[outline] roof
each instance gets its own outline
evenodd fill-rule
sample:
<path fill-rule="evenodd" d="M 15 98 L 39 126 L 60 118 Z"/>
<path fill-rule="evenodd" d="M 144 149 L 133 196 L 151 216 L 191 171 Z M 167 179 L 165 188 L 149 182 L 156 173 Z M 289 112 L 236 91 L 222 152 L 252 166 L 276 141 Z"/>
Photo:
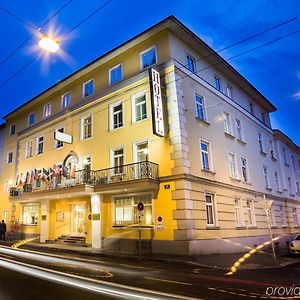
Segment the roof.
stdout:
<path fill-rule="evenodd" d="M 226 72 L 230 71 L 232 76 L 241 80 L 242 82 L 243 88 L 247 88 L 248 93 L 253 94 L 263 100 L 260 104 L 266 108 L 268 112 L 276 111 L 276 107 L 264 96 L 246 79 L 216 52 L 174 16 L 171 15 L 142 32 L 99 57 L 51 86 L 47 89 L 26 102 L 2 118 L 7 119 L 21 109 L 26 107 L 29 104 L 45 96 L 56 88 L 60 88 L 71 80 L 74 80 L 85 73 L 90 68 L 94 68 L 101 64 L 112 56 L 117 55 L 122 51 L 125 51 L 125 48 L 129 48 L 141 38 L 146 38 L 155 34 L 155 33 L 167 28 L 179 36 L 179 37 L 183 39 L 191 38 L 195 43 L 195 45 L 208 52 L 212 59 L 217 60 L 220 64 L 219 68 L 226 68 Z"/>
<path fill-rule="evenodd" d="M 275 137 L 281 140 L 289 146 L 289 147 L 295 151 L 300 154 L 300 147 L 296 144 L 293 141 L 293 140 L 281 131 L 278 129 L 274 129 L 273 132 Z"/>

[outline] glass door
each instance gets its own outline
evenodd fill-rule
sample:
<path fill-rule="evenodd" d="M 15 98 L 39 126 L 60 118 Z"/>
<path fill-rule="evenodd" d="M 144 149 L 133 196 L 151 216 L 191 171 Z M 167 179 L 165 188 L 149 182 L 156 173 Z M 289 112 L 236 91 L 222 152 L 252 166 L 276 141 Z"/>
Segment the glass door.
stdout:
<path fill-rule="evenodd" d="M 82 203 L 71 204 L 71 231 L 70 229 L 71 235 L 78 236 L 83 236 L 85 235 L 86 215 L 86 204 Z"/>

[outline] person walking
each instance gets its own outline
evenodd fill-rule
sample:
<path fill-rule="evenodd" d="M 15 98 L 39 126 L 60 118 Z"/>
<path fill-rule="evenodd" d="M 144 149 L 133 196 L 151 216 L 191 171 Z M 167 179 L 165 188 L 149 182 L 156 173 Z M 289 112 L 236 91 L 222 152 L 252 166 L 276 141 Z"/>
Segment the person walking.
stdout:
<path fill-rule="evenodd" d="M 6 225 L 3 219 L 1 224 L 0 222 L 0 240 L 2 240 L 6 241 L 5 235 L 6 231 Z"/>

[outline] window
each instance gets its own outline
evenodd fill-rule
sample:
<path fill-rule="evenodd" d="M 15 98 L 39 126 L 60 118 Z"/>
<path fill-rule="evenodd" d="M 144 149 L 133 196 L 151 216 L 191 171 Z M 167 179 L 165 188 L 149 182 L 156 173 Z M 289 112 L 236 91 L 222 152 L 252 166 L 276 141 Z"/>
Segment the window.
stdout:
<path fill-rule="evenodd" d="M 280 211 L 281 222 L 282 226 L 283 227 L 287 225 L 286 218 L 286 214 L 284 205 L 280 205 L 279 207 Z"/>
<path fill-rule="evenodd" d="M 236 155 L 233 153 L 229 153 L 229 163 L 230 173 L 230 177 L 234 178 L 238 178 L 237 168 L 236 163 Z"/>
<path fill-rule="evenodd" d="M 35 113 L 33 112 L 29 114 L 28 117 L 28 125 L 30 126 L 34 124 L 35 122 Z"/>
<path fill-rule="evenodd" d="M 135 149 L 135 162 L 139 162 L 148 161 L 149 159 L 149 150 L 148 141 L 143 142 L 137 143 L 134 145 Z"/>
<path fill-rule="evenodd" d="M 228 83 L 226 89 L 227 95 L 231 100 L 232 98 L 232 93 L 233 89 L 232 88 Z"/>
<path fill-rule="evenodd" d="M 196 64 L 195 59 L 191 56 L 187 54 L 187 67 L 192 73 L 196 73 Z"/>
<path fill-rule="evenodd" d="M 132 196 L 122 197 L 114 197 L 114 221 L 115 225 L 120 226 L 128 225 L 139 224 L 137 205 L 141 201 L 144 205 L 144 213 L 140 220 L 143 226 L 148 225 L 153 225 L 152 214 L 152 198 L 150 194 L 143 195 Z"/>
<path fill-rule="evenodd" d="M 286 150 L 283 146 L 282 150 L 283 158 L 285 165 L 289 166 L 288 165 L 286 152 Z"/>
<path fill-rule="evenodd" d="M 64 143 L 62 141 L 56 140 L 55 141 L 55 148 L 59 148 L 63 147 Z M 56 130 L 58 132 L 64 133 L 64 128 L 63 127 Z"/>
<path fill-rule="evenodd" d="M 300 193 L 299 182 L 296 182 L 296 191 L 297 195 L 300 195 Z"/>
<path fill-rule="evenodd" d="M 44 119 L 50 116 L 51 116 L 52 108 L 52 104 L 51 102 L 49 103 L 44 106 L 43 113 L 43 117 Z"/>
<path fill-rule="evenodd" d="M 264 152 L 264 148 L 263 144 L 262 135 L 261 133 L 258 133 L 258 139 L 260 153 L 261 152 L 265 153 Z"/>
<path fill-rule="evenodd" d="M 295 227 L 299 226 L 298 225 L 298 219 L 297 212 L 297 208 L 292 208 L 292 212 L 294 224 Z"/>
<path fill-rule="evenodd" d="M 151 66 L 157 63 L 156 49 L 155 46 L 152 47 L 146 50 L 141 53 L 140 54 L 141 66 L 141 70 L 142 70 Z"/>
<path fill-rule="evenodd" d="M 81 118 L 81 140 L 84 140 L 92 137 L 92 114 L 85 116 Z"/>
<path fill-rule="evenodd" d="M 9 193 L 10 191 L 10 189 L 12 185 L 12 181 L 8 180 L 5 180 L 4 183 L 4 190 L 3 188 L 4 192 L 5 193 Z"/>
<path fill-rule="evenodd" d="M 275 183 L 276 187 L 276 191 L 281 191 L 281 187 L 280 180 L 278 173 L 279 172 L 275 172 L 274 175 Z"/>
<path fill-rule="evenodd" d="M 7 155 L 7 162 L 8 164 L 12 163 L 13 159 L 13 152 L 8 152 Z"/>
<path fill-rule="evenodd" d="M 212 194 L 207 194 L 205 195 L 206 203 L 206 210 L 207 226 L 216 226 L 216 217 L 215 210 L 214 195 Z"/>
<path fill-rule="evenodd" d="M 61 103 L 61 108 L 63 109 L 69 106 L 70 106 L 71 102 L 71 94 L 72 93 L 68 92 L 66 93 L 62 96 Z"/>
<path fill-rule="evenodd" d="M 288 186 L 290 194 L 293 194 L 292 184 L 291 179 L 290 177 L 287 178 L 288 182 Z"/>
<path fill-rule="evenodd" d="M 133 95 L 132 100 L 133 118 L 133 122 L 136 122 L 147 119 L 147 110 L 146 93 L 143 92 L 142 94 Z M 120 117 L 122 121 L 122 118 L 121 114 L 119 117 Z M 118 123 L 118 122 L 116 119 L 116 123 Z"/>
<path fill-rule="evenodd" d="M 120 64 L 114 67 L 109 70 L 109 84 L 111 85 L 116 83 L 122 80 L 122 65 Z"/>
<path fill-rule="evenodd" d="M 38 155 L 43 153 L 44 149 L 44 138 L 45 137 L 41 136 L 37 138 L 37 145 L 36 154 Z"/>
<path fill-rule="evenodd" d="M 254 108 L 253 103 L 250 102 L 249 105 L 250 110 L 251 114 L 254 114 Z"/>
<path fill-rule="evenodd" d="M 254 207 L 253 200 L 246 200 L 246 206 L 248 221 L 248 227 L 255 226 L 255 220 Z"/>
<path fill-rule="evenodd" d="M 25 158 L 29 158 L 32 157 L 33 151 L 32 152 L 33 148 L 33 144 L 32 141 L 27 141 L 26 144 L 25 154 Z"/>
<path fill-rule="evenodd" d="M 83 98 L 86 97 L 90 96 L 94 94 L 94 80 L 92 79 L 88 81 L 83 84 Z"/>
<path fill-rule="evenodd" d="M 205 170 L 210 170 L 210 166 L 209 151 L 209 143 L 202 141 L 201 142 L 201 155 L 202 169 Z"/>
<path fill-rule="evenodd" d="M 261 119 L 264 124 L 266 124 L 266 114 L 263 112 L 261 112 Z"/>
<path fill-rule="evenodd" d="M 16 126 L 17 125 L 14 124 L 10 125 L 9 132 L 9 134 L 10 136 L 15 135 L 16 130 Z"/>
<path fill-rule="evenodd" d="M 263 166 L 263 173 L 265 181 L 265 186 L 266 188 L 270 188 L 270 186 L 268 174 L 268 168 L 265 166 Z"/>
<path fill-rule="evenodd" d="M 203 120 L 206 120 L 206 111 L 205 106 L 204 99 L 203 97 L 196 94 L 195 97 L 196 113 L 196 117 Z"/>
<path fill-rule="evenodd" d="M 27 225 L 37 225 L 38 217 L 38 205 L 33 204 L 31 205 L 23 205 L 22 224 Z"/>
<path fill-rule="evenodd" d="M 272 227 L 276 227 L 277 225 L 276 221 L 275 208 L 274 204 L 272 204 L 269 210 L 269 220 L 271 221 L 271 225 Z"/>
<path fill-rule="evenodd" d="M 2 210 L 2 219 L 0 220 L 4 220 L 5 223 L 7 223 L 7 210 Z"/>
<path fill-rule="evenodd" d="M 214 75 L 215 88 L 219 91 L 221 91 L 221 81 L 220 77 L 219 77 L 216 75 Z"/>
<path fill-rule="evenodd" d="M 294 157 L 295 156 L 291 155 L 291 159 L 292 165 L 294 172 L 296 170 L 295 166 L 295 162 Z"/>
<path fill-rule="evenodd" d="M 231 125 L 230 114 L 227 112 L 223 112 L 224 124 L 225 133 L 232 134 Z"/>
<path fill-rule="evenodd" d="M 119 148 L 119 149 L 112 150 L 112 167 L 114 168 L 113 171 L 114 174 L 120 174 L 124 173 L 124 150 L 123 148 Z"/>
<path fill-rule="evenodd" d="M 236 119 L 236 126 L 237 138 L 238 140 L 243 141 L 243 134 L 241 121 L 238 119 Z"/>
<path fill-rule="evenodd" d="M 241 158 L 241 168 L 243 180 L 244 182 L 248 182 L 250 181 L 249 179 L 248 164 L 246 159 L 245 158 Z"/>
<path fill-rule="evenodd" d="M 110 130 L 115 129 L 123 127 L 123 105 L 122 101 L 119 101 L 111 105 L 110 106 Z"/>
<path fill-rule="evenodd" d="M 236 225 L 237 227 L 242 226 L 243 226 L 243 221 L 242 206 L 242 202 L 240 198 L 235 198 L 234 201 L 234 206 L 236 221 Z"/>
<path fill-rule="evenodd" d="M 270 150 L 271 157 L 272 159 L 276 159 L 276 158 L 273 145 L 273 141 L 271 140 L 269 140 Z"/>

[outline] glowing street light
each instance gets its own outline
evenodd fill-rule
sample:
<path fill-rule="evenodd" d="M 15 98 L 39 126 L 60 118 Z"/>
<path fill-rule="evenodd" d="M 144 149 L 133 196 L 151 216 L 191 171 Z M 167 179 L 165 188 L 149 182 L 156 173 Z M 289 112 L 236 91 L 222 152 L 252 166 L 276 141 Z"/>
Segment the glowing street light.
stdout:
<path fill-rule="evenodd" d="M 60 47 L 58 42 L 48 37 L 44 36 L 44 37 L 40 39 L 39 44 L 40 47 L 45 50 L 53 53 L 57 52 L 59 48 Z"/>

